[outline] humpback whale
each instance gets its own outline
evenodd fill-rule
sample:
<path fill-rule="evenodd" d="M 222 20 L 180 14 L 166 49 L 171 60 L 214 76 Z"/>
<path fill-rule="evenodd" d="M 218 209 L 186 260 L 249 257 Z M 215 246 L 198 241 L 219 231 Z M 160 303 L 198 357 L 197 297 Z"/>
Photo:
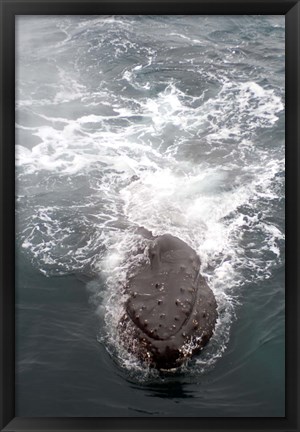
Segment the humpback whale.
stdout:
<path fill-rule="evenodd" d="M 118 327 L 121 341 L 125 348 L 145 363 L 160 370 L 168 370 L 177 368 L 194 354 L 198 352 L 206 345 L 213 334 L 217 317 L 217 304 L 213 293 L 205 279 L 200 273 L 200 259 L 196 252 L 182 240 L 169 234 L 153 237 L 150 232 L 143 230 L 149 240 L 147 251 L 149 259 L 143 264 L 136 268 L 134 274 L 127 280 L 125 292 L 128 296 L 125 305 L 125 312 L 121 318 Z"/>

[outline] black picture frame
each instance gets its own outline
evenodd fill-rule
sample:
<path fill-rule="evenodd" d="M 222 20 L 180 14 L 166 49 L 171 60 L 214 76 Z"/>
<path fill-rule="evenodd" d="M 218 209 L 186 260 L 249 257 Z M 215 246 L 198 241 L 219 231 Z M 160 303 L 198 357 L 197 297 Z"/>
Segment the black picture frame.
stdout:
<path fill-rule="evenodd" d="M 2 431 L 48 431 L 71 430 L 80 431 L 97 430 L 101 431 L 108 430 L 170 431 L 181 430 L 207 431 L 242 430 L 271 431 L 282 430 L 291 432 L 300 430 L 299 370 L 299 318 L 300 314 L 299 299 L 299 214 L 299 180 L 300 176 L 299 165 L 300 81 L 300 1 L 280 0 L 190 0 L 185 2 L 181 0 L 124 1 L 78 0 L 51 1 L 31 0 L 0 0 L 1 26 L 1 116 L 0 130 L 1 134 L 0 157 L 1 166 L 0 175 L 1 206 L 0 237 L 1 252 L 0 267 L 1 282 L 0 287 L 0 336 L 1 340 L 0 359 L 0 427 Z M 282 418 L 202 418 L 140 418 L 15 418 L 15 347 L 14 343 L 15 329 L 14 311 L 15 301 L 14 289 L 15 255 L 14 247 L 15 237 L 14 211 L 15 207 L 15 180 L 14 176 L 15 162 L 14 156 L 15 116 L 15 15 L 48 15 L 129 14 L 184 14 L 251 15 L 274 14 L 285 15 L 286 25 L 286 196 L 286 368 L 286 416 Z"/>

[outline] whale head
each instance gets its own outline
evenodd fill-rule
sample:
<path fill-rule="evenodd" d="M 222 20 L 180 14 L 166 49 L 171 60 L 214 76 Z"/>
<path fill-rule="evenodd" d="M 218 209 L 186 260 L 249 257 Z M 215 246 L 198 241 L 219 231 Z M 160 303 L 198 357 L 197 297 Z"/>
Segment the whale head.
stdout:
<path fill-rule="evenodd" d="M 127 349 L 154 368 L 168 370 L 177 368 L 188 358 L 206 345 L 212 335 L 217 317 L 217 306 L 213 293 L 200 273 L 200 260 L 195 251 L 183 241 L 170 235 L 164 235 L 152 240 L 148 248 L 149 263 L 136 269 L 135 275 L 128 279 L 126 289 L 128 296 L 125 306 L 125 313 L 120 321 L 121 337 Z"/>

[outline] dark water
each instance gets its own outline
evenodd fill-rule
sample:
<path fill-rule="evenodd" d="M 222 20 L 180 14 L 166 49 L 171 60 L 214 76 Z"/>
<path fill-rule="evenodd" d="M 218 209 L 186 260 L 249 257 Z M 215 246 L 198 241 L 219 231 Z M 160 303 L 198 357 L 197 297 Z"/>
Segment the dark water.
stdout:
<path fill-rule="evenodd" d="M 214 16 L 36 17 L 24 16 L 17 19 L 16 97 L 16 220 L 17 224 L 16 295 L 16 415 L 25 416 L 284 416 L 285 391 L 284 324 L 285 317 L 284 294 L 284 177 L 284 16 Z M 119 286 L 134 263 L 132 252 L 142 240 L 135 235 L 134 228 L 143 225 L 157 235 L 167 232 L 180 237 L 198 252 L 202 262 L 201 270 L 216 295 L 219 317 L 214 336 L 204 351 L 175 374 L 163 375 L 147 369 L 120 346 L 115 326 L 122 313 L 123 296 Z"/>

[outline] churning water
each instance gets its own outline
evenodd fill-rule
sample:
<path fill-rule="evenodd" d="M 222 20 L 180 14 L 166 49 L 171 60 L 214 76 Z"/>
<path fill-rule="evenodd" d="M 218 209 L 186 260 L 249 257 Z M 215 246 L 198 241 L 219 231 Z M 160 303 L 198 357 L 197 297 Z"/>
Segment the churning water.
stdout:
<path fill-rule="evenodd" d="M 284 408 L 284 109 L 284 17 L 277 16 L 19 16 L 16 23 L 16 216 L 17 228 L 16 297 L 17 343 L 16 347 L 17 415 L 29 416 L 284 416 Z M 120 286 L 135 259 L 132 252 L 144 241 L 135 232 L 141 225 L 157 235 L 168 233 L 179 237 L 195 249 L 201 258 L 201 269 L 217 298 L 219 318 L 214 336 L 204 351 L 173 376 L 164 376 L 146 369 L 119 346 L 116 325 L 122 313 L 123 297 Z"/>

